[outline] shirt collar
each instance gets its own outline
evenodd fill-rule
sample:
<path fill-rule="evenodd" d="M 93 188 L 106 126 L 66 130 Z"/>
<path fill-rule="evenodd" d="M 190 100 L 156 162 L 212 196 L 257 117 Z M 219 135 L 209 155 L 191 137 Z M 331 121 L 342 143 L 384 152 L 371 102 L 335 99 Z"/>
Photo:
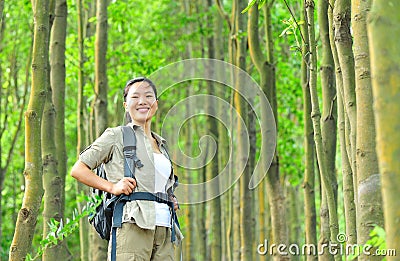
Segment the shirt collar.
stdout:
<path fill-rule="evenodd" d="M 154 132 L 152 132 L 153 137 L 157 140 L 157 142 L 161 144 L 166 145 L 166 140 L 162 137 L 156 133 Z M 143 129 L 142 128 L 140 125 L 135 124 L 131 122 L 127 124 L 127 125 L 131 127 L 135 130 L 139 128 Z"/>

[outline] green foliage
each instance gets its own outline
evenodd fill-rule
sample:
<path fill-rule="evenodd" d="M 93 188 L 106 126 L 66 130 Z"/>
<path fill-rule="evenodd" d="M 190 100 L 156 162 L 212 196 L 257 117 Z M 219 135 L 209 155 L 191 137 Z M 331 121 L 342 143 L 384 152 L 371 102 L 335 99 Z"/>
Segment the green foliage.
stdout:
<path fill-rule="evenodd" d="M 363 248 L 368 247 L 367 251 L 371 253 L 371 247 L 372 247 L 381 253 L 385 253 L 386 251 L 386 234 L 385 229 L 377 225 L 375 225 L 373 230 L 371 230 L 370 235 L 369 233 L 370 238 L 365 244 L 364 246 L 357 246 L 359 247 L 355 249 L 357 253 L 353 253 L 347 257 L 350 260 L 354 260 L 363 252 Z M 385 258 L 381 260 L 386 260 L 386 258 Z"/>
<path fill-rule="evenodd" d="M 137 1 L 111 0 L 108 9 L 108 34 L 107 70 L 110 119 L 116 118 L 115 106 L 122 106 L 122 88 L 127 80 L 138 75 L 148 75 L 170 62 L 188 58 L 188 44 L 191 43 L 192 57 L 205 57 L 208 50 L 206 40 L 208 36 L 221 37 L 225 54 L 224 60 L 228 61 L 228 30 L 224 21 L 223 36 L 214 35 L 213 28 L 207 25 L 207 18 L 218 16 L 215 7 L 208 9 L 197 1 L 190 1 L 190 13 L 184 12 L 180 1 L 159 0 L 155 1 Z M 294 186 L 301 183 L 304 168 L 302 159 L 303 155 L 303 117 L 299 69 L 300 63 L 296 52 L 290 52 L 290 49 L 297 51 L 301 45 L 299 27 L 303 22 L 296 23 L 284 4 L 279 1 L 274 3 L 272 20 L 275 58 L 278 112 L 278 146 L 281 174 Z M 20 105 L 24 82 L 30 82 L 28 54 L 31 47 L 33 16 L 30 1 L 5 1 L 4 17 L 6 26 L 1 44 L 0 61 L 2 95 L 0 124 L 8 126 L 1 139 L 1 165 L 3 168 L 11 138 L 18 120 L 16 110 Z M 67 165 L 71 167 L 77 158 L 76 145 L 77 100 L 78 72 L 79 67 L 78 54 L 76 1 L 68 0 L 68 20 L 66 50 L 66 99 L 65 106 L 66 139 L 68 159 Z M 38 259 L 45 249 L 53 246 L 63 240 L 68 240 L 69 251 L 76 257 L 79 252 L 79 238 L 76 232 L 78 221 L 89 214 L 89 207 L 79 214 L 76 210 L 76 182 L 68 175 L 66 179 L 65 216 L 73 218 L 58 222 L 53 219 L 49 224 L 51 231 L 43 240 L 41 234 L 43 222 L 39 216 L 33 243 L 34 252 L 27 256 L 28 260 Z M 2 231 L 0 259 L 7 259 L 7 253 L 12 239 L 17 212 L 21 205 L 24 188 L 23 172 L 24 168 L 24 139 L 22 130 L 14 149 L 14 157 L 6 175 L 4 187 L 2 191 Z M 85 60 L 83 69 L 85 76 L 84 94 L 86 99 L 86 116 L 90 114 L 94 96 L 94 54 L 95 37 L 93 33 L 97 18 L 88 9 L 94 2 L 86 2 L 85 11 L 89 23 L 86 28 L 88 34 L 85 40 Z M 193 81 L 177 85 L 161 94 L 158 116 L 161 120 L 172 106 L 189 95 L 187 89 L 192 89 L 194 94 L 207 93 L 204 83 Z M 190 119 L 177 130 L 177 119 L 172 118 L 165 132 L 185 131 L 190 125 L 195 127 L 191 137 L 193 142 L 192 151 L 184 151 L 188 156 L 195 156 L 201 153 L 199 138 L 207 134 L 205 115 Z M 177 172 L 183 182 L 190 174 L 193 182 L 197 182 L 203 179 L 201 170 L 188 170 L 177 168 Z M 251 75 L 258 81 L 259 77 L 247 56 Z M 178 149 L 184 150 L 186 141 L 179 134 Z M 230 11 L 232 1 L 223 1 L 228 15 Z M 160 131 L 162 122 L 156 120 L 155 130 Z M 229 90 L 225 92 L 224 100 L 230 102 Z M 242 14 L 258 1 L 252 0 Z M 265 4 L 266 0 L 258 0 L 259 9 Z M 264 14 L 260 12 L 260 26 L 263 25 Z M 245 37 L 248 32 L 240 32 L 238 37 Z M 28 79 L 25 74 L 25 66 L 28 66 Z M 260 149 L 260 137 L 256 144 Z M 17 69 L 12 73 L 13 65 Z M 85 124 L 90 121 L 86 117 Z"/>
<path fill-rule="evenodd" d="M 40 245 L 37 249 L 35 255 L 27 254 L 26 260 L 30 261 L 35 260 L 42 256 L 45 250 L 54 246 L 58 244 L 69 236 L 76 231 L 79 227 L 79 223 L 80 219 L 93 215 L 98 207 L 102 200 L 100 197 L 89 197 L 81 194 L 81 198 L 85 199 L 87 202 L 86 206 L 83 207 L 80 213 L 79 213 L 78 209 L 74 208 L 72 215 L 72 219 L 66 218 L 64 223 L 62 219 L 58 221 L 52 218 L 48 224 L 50 231 L 45 238 L 40 241 Z"/>
<path fill-rule="evenodd" d="M 301 53 L 302 47 L 302 41 L 299 40 L 300 29 L 300 25 L 304 24 L 304 21 L 300 21 L 298 22 L 292 17 L 290 17 L 287 21 L 286 19 L 282 20 L 282 23 L 286 25 L 287 27 L 283 30 L 279 36 L 282 37 L 286 35 L 287 36 L 293 36 L 295 43 L 295 44 L 290 46 L 290 49 Z"/>
<path fill-rule="evenodd" d="M 257 1 L 258 1 L 258 9 L 261 9 L 263 5 L 267 2 L 267 0 L 251 0 L 253 1 L 249 2 L 248 6 L 241 12 L 243 14 L 247 12 L 253 5 L 254 7 L 254 3 L 255 5 Z"/>

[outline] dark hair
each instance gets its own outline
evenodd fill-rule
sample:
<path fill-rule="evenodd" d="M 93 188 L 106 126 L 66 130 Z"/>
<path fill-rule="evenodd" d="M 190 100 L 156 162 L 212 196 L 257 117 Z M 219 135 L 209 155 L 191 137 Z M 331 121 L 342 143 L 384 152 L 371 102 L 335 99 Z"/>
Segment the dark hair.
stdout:
<path fill-rule="evenodd" d="M 155 95 L 156 99 L 158 99 L 157 96 L 157 91 L 155 86 L 153 82 L 149 79 L 145 77 L 137 77 L 132 79 L 127 82 L 124 88 L 124 101 L 126 101 L 126 98 L 128 94 L 130 88 L 134 83 L 141 82 L 145 82 L 149 84 L 153 90 L 153 91 Z"/>
<path fill-rule="evenodd" d="M 145 82 L 149 84 L 149 85 L 152 89 L 155 95 L 156 99 L 157 100 L 158 100 L 156 87 L 154 83 L 149 79 L 145 77 L 137 77 L 130 80 L 125 84 L 123 98 L 124 96 L 124 102 L 126 102 L 126 98 L 130 89 L 130 88 L 134 83 L 141 82 Z M 131 122 L 132 120 L 128 112 L 125 113 L 125 118 L 126 124 Z"/>

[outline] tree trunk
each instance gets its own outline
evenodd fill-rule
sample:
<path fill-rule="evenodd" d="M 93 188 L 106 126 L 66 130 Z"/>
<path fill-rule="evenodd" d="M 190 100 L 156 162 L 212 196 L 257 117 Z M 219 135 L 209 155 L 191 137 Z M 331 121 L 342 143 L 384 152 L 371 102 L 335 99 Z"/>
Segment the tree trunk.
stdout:
<path fill-rule="evenodd" d="M 354 180 L 351 165 L 350 153 L 348 153 L 349 146 L 347 141 L 348 119 L 345 109 L 345 105 L 343 99 L 343 81 L 341 69 L 336 48 L 334 36 L 333 13 L 332 6 L 334 6 L 334 0 L 330 0 L 328 11 L 330 41 L 335 67 L 335 72 L 337 96 L 338 120 L 338 124 L 340 150 L 342 165 L 343 195 L 346 228 L 347 244 L 357 244 L 356 229 L 356 204 L 354 194 L 355 192 L 353 182 Z"/>
<path fill-rule="evenodd" d="M 51 67 L 50 84 L 47 95 L 42 129 L 42 133 L 47 133 L 47 137 L 42 140 L 43 145 L 44 163 L 44 180 L 43 178 L 45 193 L 44 224 L 44 237 L 48 232 L 48 222 L 50 218 L 54 218 L 59 221 L 64 217 L 65 197 L 65 182 L 67 157 L 66 154 L 64 118 L 65 116 L 65 45 L 67 22 L 67 5 L 65 0 L 55 0 L 55 12 L 53 24 L 51 28 L 50 43 L 50 65 Z M 68 253 L 63 252 L 67 249 L 66 243 L 64 242 L 55 247 L 44 251 L 43 258 L 51 260 L 56 256 L 66 260 L 68 259 Z M 47 122 L 45 125 L 46 109 L 46 105 L 48 109 Z M 50 163 L 45 165 L 45 159 Z M 46 169 L 49 170 L 46 177 Z"/>
<path fill-rule="evenodd" d="M 313 129 L 311 115 L 311 102 L 309 80 L 308 82 L 309 73 L 307 68 L 309 61 L 308 56 L 305 56 L 302 61 L 301 66 L 301 78 L 303 94 L 303 108 L 304 114 L 303 118 L 304 124 L 304 139 L 305 161 L 305 171 L 303 184 L 304 194 L 305 236 L 305 243 L 309 245 L 317 246 L 317 233 L 316 228 L 317 224 L 316 217 L 315 194 L 315 148 L 313 138 Z M 318 260 L 318 256 L 306 253 L 307 261 L 314 261 Z M 303 44 L 302 51 L 303 54 L 307 53 L 308 43 L 308 37 L 305 37 L 305 43 Z M 308 28 L 306 24 L 301 25 L 303 36 L 308 36 Z M 304 10 L 303 15 L 304 17 L 306 15 Z M 305 17 L 304 20 L 308 20 Z"/>
<path fill-rule="evenodd" d="M 100 136 L 103 131 L 108 127 L 107 106 L 107 92 L 108 88 L 107 79 L 107 70 L 106 66 L 107 62 L 106 56 L 107 52 L 107 18 L 107 0 L 97 0 L 97 21 L 96 32 L 95 55 L 95 94 L 96 98 L 95 105 L 95 113 L 96 137 Z"/>
<path fill-rule="evenodd" d="M 240 238 L 236 238 L 235 239 L 236 234 L 239 237 L 239 235 L 234 233 L 234 225 L 233 227 L 234 219 L 233 204 L 234 192 L 236 184 L 221 196 L 222 205 L 224 210 L 222 214 L 223 216 L 222 220 L 223 228 L 223 235 L 225 243 L 223 246 L 223 256 L 224 260 L 233 260 L 234 256 L 234 244 L 240 245 Z M 229 30 L 228 47 L 228 58 L 230 63 L 234 64 L 234 60 L 235 47 L 233 35 L 234 35 L 234 28 L 232 24 L 234 24 L 236 3 L 233 0 L 231 17 L 226 13 L 223 7 L 223 3 L 219 0 L 215 0 L 216 6 L 219 13 L 219 19 L 216 21 L 221 25 L 216 27 L 222 31 L 222 24 L 224 19 Z M 229 184 L 233 184 L 233 163 L 231 161 L 226 163 L 227 165 L 229 176 Z M 221 125 L 220 131 L 220 135 L 222 146 L 229 143 L 225 136 L 225 130 Z M 226 93 L 221 90 L 221 96 L 229 100 L 231 105 L 233 105 L 233 92 Z M 224 60 L 223 47 L 216 43 L 216 48 L 220 50 L 217 52 L 217 59 Z M 231 150 L 232 154 L 230 155 L 234 158 L 234 149 L 229 147 L 229 145 L 223 148 L 221 153 L 224 154 L 226 150 Z M 231 131 L 233 128 L 233 124 L 231 120 L 228 127 Z M 221 169 L 225 167 L 221 161 L 219 165 Z M 217 33 L 217 37 L 222 34 L 221 33 Z M 221 155 L 221 160 L 225 157 Z M 232 140 L 232 137 L 227 138 Z M 230 119 L 232 119 L 231 114 L 230 115 Z"/>
<path fill-rule="evenodd" d="M 289 244 L 289 240 L 286 207 L 285 209 L 286 199 L 283 189 L 283 185 L 280 180 L 280 173 L 279 158 L 277 149 L 275 147 L 275 153 L 272 159 L 271 165 L 267 172 L 266 181 L 266 192 L 269 204 L 271 220 L 272 234 L 272 238 L 271 242 L 287 244 Z M 275 1 L 271 0 L 263 5 L 264 17 L 264 28 L 266 32 L 266 46 L 266 60 L 267 58 L 266 69 L 267 73 L 263 75 L 266 85 L 262 84 L 261 86 L 270 103 L 275 122 L 276 128 L 278 132 L 278 109 L 277 105 L 275 67 L 273 34 L 272 29 L 272 20 L 271 11 Z M 262 100 L 260 106 L 264 108 L 261 116 L 265 125 L 268 121 L 267 118 L 269 117 L 266 111 L 266 105 Z M 284 260 L 290 260 L 290 257 L 286 256 L 274 256 L 273 259 Z M 264 125 L 263 130 L 268 129 L 268 127 Z M 265 169 L 268 166 L 264 166 Z"/>
<path fill-rule="evenodd" d="M 336 0 L 334 4 L 333 14 L 334 30 L 334 39 L 338 56 L 338 60 L 342 76 L 343 88 L 343 100 L 345 107 L 345 112 L 348 119 L 348 123 L 346 127 L 346 136 L 349 140 L 346 150 L 348 151 L 349 158 L 353 173 L 353 178 L 354 192 L 358 191 L 357 186 L 356 151 L 356 128 L 357 120 L 356 105 L 354 67 L 354 60 L 352 46 L 352 37 L 350 31 L 350 20 L 351 16 L 350 7 L 350 0 Z M 358 200 L 356 196 L 356 206 Z"/>
<path fill-rule="evenodd" d="M 217 197 L 206 203 L 209 204 L 211 217 L 210 217 L 209 238 L 208 242 L 209 242 L 211 250 L 211 260 L 221 260 L 222 253 L 221 248 L 222 248 L 221 241 L 221 197 Z M 212 116 L 217 116 L 216 111 L 216 104 L 214 99 L 208 99 L 206 106 L 207 106 L 206 111 L 211 117 L 207 117 L 207 131 L 214 139 L 218 141 L 218 130 L 217 119 Z M 219 154 L 219 149 L 217 144 L 217 150 L 214 155 L 218 156 L 212 160 L 207 166 L 207 180 L 210 180 L 218 176 L 219 172 L 218 158 Z M 215 59 L 215 55 L 214 34 L 207 36 L 208 56 L 209 59 Z M 207 10 L 208 14 L 206 23 L 208 28 L 213 28 L 213 13 L 211 12 L 212 4 L 212 0 L 207 0 Z M 207 84 L 207 93 L 210 95 L 215 96 L 215 83 L 208 81 Z M 214 195 L 219 195 L 219 183 L 212 183 L 215 185 L 206 188 Z M 208 76 L 212 79 L 215 79 L 213 68 L 209 68 L 207 72 Z"/>
<path fill-rule="evenodd" d="M 77 109 L 77 156 L 88 144 L 87 137 L 87 133 L 85 125 L 86 120 L 85 118 L 86 100 L 84 96 L 84 87 L 85 83 L 84 66 L 85 56 L 84 52 L 85 28 L 86 21 L 84 11 L 83 4 L 83 0 L 77 0 L 78 40 L 78 51 L 79 53 L 78 58 L 79 62 L 78 69 L 78 86 Z M 89 247 L 89 227 L 89 223 L 87 219 L 80 219 L 79 233 L 80 237 L 80 259 L 83 261 L 89 261 L 89 256 L 90 252 Z M 77 195 L 84 194 L 88 194 L 89 190 L 87 186 L 77 181 L 76 185 L 77 191 Z M 78 210 L 81 214 L 83 205 L 78 202 Z"/>
<path fill-rule="evenodd" d="M 299 196 L 298 186 L 294 186 L 287 181 L 287 186 L 286 186 L 288 198 L 287 210 L 287 215 L 289 219 L 289 240 L 290 244 L 295 244 L 300 247 L 301 241 L 300 232 L 301 226 L 299 209 L 303 202 Z M 301 260 L 298 255 L 293 255 L 290 260 L 295 261 Z"/>
<path fill-rule="evenodd" d="M 187 205 L 185 208 L 185 223 L 186 227 L 184 252 L 185 260 L 194 261 L 199 254 L 199 250 L 196 246 L 198 242 L 196 236 L 198 233 L 196 229 L 199 222 L 203 218 L 196 215 L 197 211 L 197 207 L 192 205 Z M 185 150 L 192 154 L 193 144 L 192 146 L 193 125 L 188 125 L 184 136 L 186 141 L 185 144 Z M 191 184 L 195 183 L 195 179 L 192 178 L 194 172 L 186 169 L 186 180 L 187 184 Z M 186 110 L 187 116 L 184 118 L 187 119 L 193 115 L 190 103 L 186 103 Z M 192 202 L 193 194 L 189 191 L 187 191 L 188 199 L 189 202 Z M 192 93 L 192 88 L 187 89 L 187 97 L 191 97 Z M 186 162 L 184 166 L 189 166 L 190 162 Z M 191 57 L 191 53 L 190 55 L 187 57 Z"/>
<path fill-rule="evenodd" d="M 358 191 L 357 240 L 358 245 L 363 245 L 369 240 L 371 231 L 375 225 L 383 226 L 382 202 L 378 161 L 376 153 L 375 132 L 373 109 L 372 85 L 370 75 L 369 47 L 367 33 L 366 19 L 369 8 L 370 10 L 371 1 L 363 1 L 357 0 L 352 2 L 352 25 L 354 40 L 355 74 L 355 86 L 357 105 L 357 124 L 356 147 L 357 177 Z M 381 256 L 367 256 L 362 252 L 358 260 L 382 260 Z"/>
<path fill-rule="evenodd" d="M 196 236 L 198 234 L 197 230 L 199 222 L 203 218 L 198 216 L 197 211 L 197 205 L 187 205 L 185 208 L 185 215 L 184 213 L 185 220 L 186 230 L 183 249 L 184 259 L 190 261 L 195 261 L 198 256 L 200 251 L 196 245 L 199 245 Z M 185 150 L 188 154 L 192 153 L 193 147 L 193 142 L 192 138 L 193 132 L 193 125 L 188 125 L 185 129 L 184 140 L 185 138 Z M 198 181 L 193 176 L 195 171 L 186 170 L 184 177 L 187 184 L 192 184 Z M 185 14 L 190 17 L 192 13 L 190 2 L 190 0 L 182 0 L 182 9 Z M 193 58 L 193 49 L 192 42 L 188 41 L 186 45 L 186 54 L 185 59 L 189 59 Z M 192 107 L 190 103 L 186 103 L 186 113 L 185 120 L 192 116 Z M 189 35 L 192 31 L 192 27 L 190 23 L 185 26 L 185 34 Z M 185 96 L 190 98 L 193 94 L 193 88 L 187 88 Z M 189 202 L 192 202 L 193 196 L 188 190 L 187 193 Z M 188 160 L 185 164 L 185 166 L 190 166 L 189 157 Z M 195 68 L 190 68 L 191 71 Z M 191 85 L 189 81 L 188 85 Z M 189 75 L 193 75 L 192 73 Z"/>
<path fill-rule="evenodd" d="M 231 254 L 232 260 L 240 260 L 241 256 L 241 248 L 240 225 L 241 227 L 240 218 L 240 179 L 231 187 L 232 193 L 231 208 L 232 217 L 230 227 L 231 237 L 233 242 L 232 245 Z M 230 26 L 230 33 L 229 50 L 230 62 L 238 67 L 237 60 L 237 54 L 239 47 L 239 43 L 237 35 L 238 31 L 237 26 L 237 22 L 239 14 L 238 0 L 234 0 L 232 3 L 231 19 Z M 234 100 L 237 93 L 233 91 L 231 103 L 235 107 L 235 102 Z M 239 151 L 236 148 L 233 156 L 236 160 L 238 157 Z M 231 75 L 232 79 L 236 79 L 236 75 Z M 236 123 L 232 122 L 232 126 L 236 125 Z"/>
<path fill-rule="evenodd" d="M 221 260 L 228 260 L 229 239 L 227 236 L 227 224 L 231 216 L 228 215 L 226 210 L 228 206 L 228 198 L 229 193 L 224 193 L 219 197 L 220 201 L 220 209 L 221 215 L 220 219 L 221 229 L 220 237 L 221 245 Z M 229 149 L 230 151 L 229 138 L 225 126 L 222 124 L 218 124 L 218 169 L 218 173 L 222 173 L 225 168 L 228 168 L 228 174 L 230 170 L 231 171 L 228 164 L 230 164 L 225 160 L 229 158 Z M 217 14 L 214 19 L 215 37 L 214 35 L 215 58 L 221 61 L 225 60 L 224 49 L 223 18 Z M 222 88 L 222 86 L 216 86 L 216 96 L 224 99 L 229 101 L 230 97 L 231 89 L 227 88 Z M 222 115 L 224 112 L 223 105 L 218 102 L 216 110 L 217 110 L 216 115 Z M 218 80 L 222 77 L 218 74 L 222 73 L 217 70 L 216 72 Z M 230 126 L 231 122 L 228 122 L 228 126 Z M 232 176 L 229 174 L 230 178 Z"/>
<path fill-rule="evenodd" d="M 330 44 L 329 35 L 328 6 L 328 1 L 318 1 L 318 21 L 320 29 L 321 47 L 321 62 L 320 69 L 322 92 L 322 103 L 323 112 L 321 122 L 321 131 L 323 152 L 326 163 L 326 174 L 331 183 L 334 195 L 335 206 L 337 203 L 337 182 L 335 172 L 336 142 L 336 120 L 337 118 L 336 93 L 334 77 L 334 63 Z M 323 199 L 321 205 L 321 238 L 320 243 L 324 244 L 328 243 L 330 239 L 328 201 L 326 194 L 322 194 Z M 320 258 L 329 260 L 333 258 L 326 250 Z"/>
<path fill-rule="evenodd" d="M 4 3 L 5 1 L 4 0 L 0 0 L 0 23 L 1 25 L 3 21 L 3 17 Z M 1 41 L 1 37 L 0 39 Z"/>
<path fill-rule="evenodd" d="M 26 183 L 25 192 L 21 209 L 20 208 L 13 240 L 10 249 L 9 260 L 24 260 L 27 254 L 30 250 L 43 195 L 41 147 L 41 122 L 46 94 L 46 87 L 49 85 L 48 80 L 48 57 L 49 43 L 48 39 L 49 35 L 49 0 L 37 0 L 33 8 L 34 16 L 34 39 L 32 69 L 32 82 L 30 99 L 25 116 L 26 123 L 25 132 L 26 139 L 25 148 L 25 167 L 24 174 Z"/>
<path fill-rule="evenodd" d="M 61 194 L 64 192 L 59 188 L 62 188 L 60 177 L 57 171 L 56 149 L 54 128 L 55 124 L 56 112 L 52 98 L 53 95 L 50 77 L 54 77 L 55 72 L 53 72 L 49 62 L 48 64 L 49 69 L 48 72 L 48 84 L 46 85 L 47 93 L 45 100 L 42 123 L 41 128 L 42 148 L 43 176 L 44 201 L 43 216 L 43 238 L 44 240 L 51 231 L 49 224 L 52 219 L 60 222 L 63 216 L 63 210 L 61 207 Z M 48 248 L 44 249 L 42 259 L 46 261 L 63 255 L 61 253 L 62 249 L 59 241 L 57 244 Z M 55 16 L 55 0 L 50 1 L 50 19 L 49 24 L 50 32 L 53 32 L 53 24 Z M 51 59 L 54 59 L 54 45 L 50 37 L 50 51 Z M 55 64 L 53 60 L 51 64 Z"/>
<path fill-rule="evenodd" d="M 322 186 L 321 185 L 323 199 L 325 195 L 328 207 L 330 234 L 330 242 L 334 244 L 337 243 L 337 237 L 339 229 L 335 196 L 334 191 L 331 185 L 332 184 L 327 167 L 328 166 L 324 152 L 324 146 L 322 140 L 322 136 L 320 122 L 321 116 L 318 99 L 316 82 L 317 84 L 317 64 L 316 47 L 314 27 L 314 1 L 306 1 L 305 5 L 307 16 L 308 31 L 309 33 L 308 37 L 309 45 L 310 61 L 309 65 L 310 75 L 309 82 L 311 99 L 312 109 L 311 117 L 313 122 L 314 138 L 318 163 Z M 341 255 L 335 255 L 335 260 L 341 260 Z"/>
<path fill-rule="evenodd" d="M 337 105 L 336 102 L 336 91 L 334 69 L 334 63 L 330 44 L 329 33 L 328 8 L 329 5 L 327 1 L 318 1 L 318 20 L 320 31 L 320 37 L 322 45 L 320 70 L 321 80 L 323 109 L 321 127 L 322 139 L 328 174 L 332 183 L 330 184 L 333 188 L 335 196 L 335 202 L 337 202 L 337 182 L 335 172 L 336 144 Z"/>
<path fill-rule="evenodd" d="M 261 81 L 260 83 L 261 87 L 271 104 L 277 126 L 277 112 L 275 90 L 275 83 L 273 63 L 273 56 L 271 32 L 271 18 L 270 11 L 273 1 L 265 3 L 265 20 L 267 57 L 263 57 L 263 55 L 259 41 L 258 26 L 258 4 L 255 4 L 249 11 L 249 19 L 248 26 L 249 42 L 250 56 L 260 75 Z M 272 160 L 272 164 L 268 171 L 266 180 L 267 194 L 271 211 L 272 235 L 272 243 L 279 244 L 288 244 L 288 234 L 286 220 L 285 197 L 283 193 L 282 184 L 280 183 L 279 170 L 277 151 L 275 149 L 275 154 Z M 267 120 L 266 109 L 263 109 L 261 115 L 263 124 L 266 124 Z M 274 260 L 286 260 L 290 258 L 287 256 L 274 256 Z M 268 166 L 262 166 L 262 171 L 267 171 Z M 260 104 L 261 108 L 266 108 L 267 104 Z M 266 164 L 266 159 L 260 159 L 263 164 Z M 261 127 L 266 130 L 266 125 Z"/>
<path fill-rule="evenodd" d="M 246 155 L 245 147 L 250 146 L 251 151 L 251 144 L 247 144 L 246 135 L 251 132 L 250 127 L 251 122 L 249 119 L 247 104 L 241 96 L 244 84 L 242 78 L 237 75 L 235 76 L 236 90 L 234 101 L 235 107 L 239 115 L 243 118 L 243 123 L 240 118 L 237 124 L 237 163 L 241 166 L 245 166 L 244 170 L 239 182 L 240 190 L 240 212 L 239 216 L 240 230 L 240 260 L 253 260 L 254 248 L 254 230 L 253 191 L 249 190 L 249 184 L 252 172 L 251 167 L 253 163 L 251 158 Z M 247 38 L 238 33 L 246 31 L 247 17 L 238 13 L 247 6 L 247 2 L 244 0 L 238 0 L 237 5 L 236 12 L 238 12 L 236 16 L 236 25 L 237 33 L 236 37 L 237 49 L 235 60 L 236 62 L 236 66 L 245 71 L 246 69 L 246 60 Z"/>
<path fill-rule="evenodd" d="M 4 166 L 0 161 L 0 213 L 2 213 L 2 193 L 4 186 L 4 181 L 7 173 L 14 157 L 14 151 L 18 138 L 22 138 L 20 133 L 23 121 L 25 107 L 27 95 L 29 84 L 29 74 L 32 55 L 32 48 L 30 48 L 28 56 L 26 70 L 25 69 L 26 80 L 24 84 L 24 89 L 22 99 L 18 105 L 19 112 L 18 113 L 18 120 L 16 124 L 15 130 L 13 134 L 10 142 L 10 146 L 7 152 L 4 154 L 0 144 L 0 159 L 4 155 L 5 160 L 6 158 Z M 7 127 L 6 122 L 1 122 L 0 129 L 0 140 Z M 0 215 L 0 238 L 4 238 L 2 236 L 3 232 L 1 224 L 3 224 L 2 214 Z M 4 94 L 0 89 L 0 97 L 9 96 Z M 4 107 L 7 111 L 7 103 L 5 103 Z M 2 247 L 0 245 L 0 252 L 3 253 Z M 19 86 L 13 86 L 16 90 Z M 14 218 L 12 221 L 14 224 L 16 221 Z M 0 106 L 0 111 L 2 114 L 1 109 L 2 107 Z M 0 80 L 0 87 L 1 85 L 1 78 Z M 0 104 L 1 105 L 1 97 L 0 99 Z M 12 198 L 15 199 L 15 197 Z"/>
<path fill-rule="evenodd" d="M 357 243 L 356 216 L 356 208 L 354 200 L 354 193 L 353 178 L 351 166 L 347 155 L 345 137 L 345 111 L 342 94 L 339 91 L 337 96 L 338 108 L 338 126 L 339 132 L 340 150 L 342 162 L 343 198 L 344 204 L 346 231 L 346 243 L 353 245 Z"/>
<path fill-rule="evenodd" d="M 2 203 L 1 198 L 2 200 L 2 194 L 3 184 L 5 176 L 5 171 L 3 171 L 2 160 L 2 146 L 0 142 L 0 212 L 1 214 L 2 212 Z M 3 18 L 4 0 L 0 0 L 0 52 L 2 52 L 3 46 L 2 39 L 3 41 Z M 3 88 L 0 88 L 0 115 L 2 115 L 2 108 Z M 2 73 L 3 72 L 1 64 L 0 65 L 0 86 L 3 86 Z M 4 128 L 1 121 L 0 123 L 0 131 L 1 129 L 0 136 L 0 140 L 4 132 L 3 131 Z M 2 239 L 2 228 L 0 224 L 0 239 L 1 237 Z M 2 223 L 2 215 L 0 214 L 0 223 L 1 225 Z M 2 253 L 2 248 L 0 245 L 0 250 Z"/>
<path fill-rule="evenodd" d="M 211 260 L 210 256 L 211 252 L 209 248 L 208 234 L 209 226 L 208 228 L 209 222 L 209 216 L 207 204 L 205 201 L 204 203 L 200 203 L 200 212 L 199 216 L 201 221 L 200 223 L 199 230 L 199 240 L 201 245 L 200 248 L 200 259 L 205 260 Z M 198 183 L 202 183 L 206 182 L 206 167 L 201 168 L 200 177 L 200 182 Z M 209 151 L 209 147 L 207 143 L 206 148 L 205 156 L 206 155 L 207 156 Z M 207 192 L 205 189 L 204 192 L 204 196 L 205 196 Z M 204 160 L 203 167 L 204 165 L 205 167 L 206 163 Z"/>
<path fill-rule="evenodd" d="M 107 77 L 106 66 L 107 62 L 106 58 L 107 48 L 107 0 L 97 0 L 96 17 L 97 17 L 95 51 L 95 102 L 94 106 L 95 116 L 95 136 L 99 137 L 108 126 L 107 105 Z M 94 244 L 91 247 L 92 254 L 91 255 L 93 261 L 103 261 L 107 259 L 107 250 L 108 246 L 107 241 L 100 239 L 97 234 L 92 232 L 92 237 L 91 242 Z"/>
<path fill-rule="evenodd" d="M 400 18 L 397 13 L 400 8 L 400 2 L 396 1 L 389 2 L 380 0 L 374 0 L 371 9 L 368 19 L 368 37 L 370 45 L 371 69 L 371 73 L 374 103 L 374 114 L 375 118 L 377 151 L 382 185 L 383 208 L 384 210 L 386 237 L 386 249 L 393 249 L 399 252 L 400 246 L 400 202 L 397 197 L 400 195 L 400 123 L 400 108 L 399 104 L 400 84 L 400 76 L 398 72 L 400 65 L 400 58 L 398 40 L 400 37 Z M 387 261 L 398 260 L 397 256 L 387 256 Z"/>

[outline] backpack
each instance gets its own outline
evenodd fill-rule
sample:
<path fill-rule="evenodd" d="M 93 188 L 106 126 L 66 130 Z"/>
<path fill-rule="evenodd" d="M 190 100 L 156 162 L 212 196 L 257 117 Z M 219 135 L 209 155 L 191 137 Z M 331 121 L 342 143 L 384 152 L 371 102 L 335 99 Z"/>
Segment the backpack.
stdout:
<path fill-rule="evenodd" d="M 116 261 L 116 232 L 117 228 L 122 226 L 122 222 L 123 208 L 126 202 L 137 200 L 155 201 L 156 202 L 167 204 L 171 210 L 171 216 L 172 220 L 171 229 L 171 240 L 173 243 L 176 239 L 174 223 L 180 228 L 177 216 L 174 207 L 174 203 L 169 198 L 168 194 L 159 192 L 155 193 L 145 192 L 134 192 L 129 195 L 123 194 L 116 196 L 98 189 L 93 189 L 93 195 L 98 198 L 100 197 L 101 201 L 94 214 L 89 217 L 89 221 L 102 239 L 110 240 L 110 234 L 112 234 L 111 251 L 111 261 Z M 135 179 L 135 168 L 141 168 L 143 165 L 136 155 L 136 136 L 133 129 L 128 126 L 121 126 L 123 134 L 124 171 L 124 177 L 131 177 Z M 107 176 L 104 167 L 104 163 L 103 163 L 95 169 L 95 173 L 106 180 Z M 177 186 L 177 177 L 175 176 L 176 180 L 173 189 Z M 166 158 L 170 159 L 169 154 Z"/>
<path fill-rule="evenodd" d="M 89 222 L 95 229 L 98 234 L 102 239 L 109 240 L 111 231 L 113 214 L 115 203 L 119 197 L 98 189 L 93 188 L 92 193 L 92 197 L 101 200 L 100 204 L 96 207 L 96 212 L 89 217 Z M 137 167 L 142 167 L 140 160 L 136 156 L 136 137 L 134 132 L 131 127 L 125 126 L 121 126 L 123 134 L 123 138 L 125 163 L 124 169 L 128 167 L 129 171 L 125 171 L 124 176 L 128 173 L 133 172 L 129 177 L 134 177 L 134 173 L 135 169 L 130 163 L 132 162 L 132 158 Z M 94 171 L 98 176 L 102 178 L 107 180 L 107 175 L 104 167 L 105 163 L 101 163 Z M 97 203 L 91 202 L 91 207 Z"/>
<path fill-rule="evenodd" d="M 106 204 L 111 199 L 112 195 L 111 194 L 98 189 L 93 189 L 92 193 L 92 197 L 96 199 L 100 199 L 100 203 L 96 208 L 96 212 L 89 216 L 89 222 L 95 229 L 98 234 L 102 239 L 109 240 L 110 238 L 111 225 L 112 225 L 113 204 Z M 103 178 L 107 180 L 107 178 L 103 163 L 95 169 L 95 174 Z M 90 202 L 90 207 L 96 204 L 95 202 Z"/>

